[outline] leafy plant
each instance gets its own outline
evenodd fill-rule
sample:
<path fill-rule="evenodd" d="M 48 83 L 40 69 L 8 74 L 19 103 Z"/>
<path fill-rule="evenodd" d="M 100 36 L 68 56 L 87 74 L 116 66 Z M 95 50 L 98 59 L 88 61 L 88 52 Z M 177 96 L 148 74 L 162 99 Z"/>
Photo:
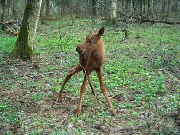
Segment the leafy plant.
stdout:
<path fill-rule="evenodd" d="M 52 135 L 67 135 L 68 133 L 68 131 L 60 129 L 52 131 Z"/>
<path fill-rule="evenodd" d="M 45 94 L 41 93 L 33 93 L 32 95 L 32 99 L 36 101 L 38 101 L 42 100 L 45 96 Z"/>

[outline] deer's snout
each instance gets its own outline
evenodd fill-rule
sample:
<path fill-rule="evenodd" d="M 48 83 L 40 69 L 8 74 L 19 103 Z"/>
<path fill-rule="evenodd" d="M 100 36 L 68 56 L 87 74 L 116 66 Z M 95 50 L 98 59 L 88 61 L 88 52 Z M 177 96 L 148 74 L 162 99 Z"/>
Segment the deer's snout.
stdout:
<path fill-rule="evenodd" d="M 78 46 L 77 45 L 76 51 L 80 54 L 83 52 L 81 48 Z"/>

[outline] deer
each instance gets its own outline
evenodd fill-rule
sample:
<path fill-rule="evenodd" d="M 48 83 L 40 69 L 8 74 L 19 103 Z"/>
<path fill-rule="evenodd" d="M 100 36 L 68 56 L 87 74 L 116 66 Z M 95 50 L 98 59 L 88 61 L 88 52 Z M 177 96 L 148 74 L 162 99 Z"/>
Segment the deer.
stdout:
<path fill-rule="evenodd" d="M 113 116 L 114 114 L 115 116 L 116 112 L 113 106 L 109 97 L 108 97 L 106 88 L 103 82 L 102 67 L 105 61 L 105 51 L 104 44 L 102 38 L 102 36 L 104 33 L 105 28 L 103 27 L 96 33 L 92 31 L 91 34 L 86 37 L 85 41 L 84 41 L 76 47 L 76 51 L 78 52 L 79 56 L 79 62 L 66 76 L 63 83 L 58 95 L 57 100 L 57 102 L 60 102 L 62 100 L 62 96 L 63 90 L 66 84 L 71 77 L 77 73 L 81 71 L 85 72 L 84 73 L 84 78 L 80 91 L 80 96 L 76 111 L 76 116 L 79 116 L 81 113 L 81 109 L 83 96 L 85 91 L 86 91 L 87 80 L 88 80 L 90 84 L 90 73 L 94 70 L 96 73 L 99 80 L 100 86 L 101 91 L 104 95 L 112 113 Z M 92 93 L 95 95 L 95 91 L 91 84 Z"/>

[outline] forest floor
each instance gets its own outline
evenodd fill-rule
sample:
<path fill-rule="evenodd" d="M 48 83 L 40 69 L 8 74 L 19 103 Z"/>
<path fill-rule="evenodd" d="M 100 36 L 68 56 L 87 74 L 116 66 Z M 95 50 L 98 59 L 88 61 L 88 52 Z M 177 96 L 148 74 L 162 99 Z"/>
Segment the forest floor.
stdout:
<path fill-rule="evenodd" d="M 38 26 L 34 56 L 31 61 L 24 61 L 13 58 L 9 55 L 12 50 L 17 37 L 10 36 L 10 35 L 0 30 L 0 127 L 0 134 L 3 135 L 64 135 L 68 134 L 73 135 L 77 134 L 90 135 L 134 135 L 139 134 L 143 135 L 148 134 L 171 134 L 176 135 L 180 134 L 180 45 L 180 25 L 152 24 L 128 24 L 120 23 L 112 26 L 105 26 L 106 22 L 98 21 L 95 23 L 89 19 L 76 20 L 74 26 L 71 26 L 69 19 L 65 20 L 48 21 L 43 25 Z M 74 116 L 79 97 L 80 89 L 83 79 L 83 73 L 79 73 L 71 78 L 67 84 L 63 93 L 63 99 L 61 103 L 56 103 L 56 99 L 62 83 L 66 75 L 78 62 L 78 55 L 75 49 L 78 44 L 82 42 L 93 28 L 100 29 L 103 25 L 105 28 L 105 33 L 103 37 L 106 50 L 106 61 L 103 67 L 103 73 L 104 81 L 113 104 L 117 112 L 116 116 L 112 116 L 104 96 L 100 91 L 98 80 L 94 71 L 91 75 L 92 84 L 95 88 L 97 92 L 97 97 L 93 97 L 89 85 L 83 99 L 82 111 L 79 117 Z M 129 32 L 129 38 L 125 40 L 123 29 L 127 28 Z"/>

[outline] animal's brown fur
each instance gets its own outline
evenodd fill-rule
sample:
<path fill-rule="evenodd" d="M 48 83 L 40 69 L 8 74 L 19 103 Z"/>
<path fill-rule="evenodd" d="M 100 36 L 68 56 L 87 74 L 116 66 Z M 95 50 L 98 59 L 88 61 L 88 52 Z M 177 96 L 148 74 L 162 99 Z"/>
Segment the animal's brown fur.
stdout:
<path fill-rule="evenodd" d="M 58 96 L 57 101 L 60 101 L 62 97 L 62 93 L 65 85 L 66 83 L 70 78 L 70 77 L 79 72 L 82 70 L 85 70 L 85 74 L 83 83 L 81 87 L 80 96 L 79 102 L 76 111 L 76 115 L 79 116 L 81 112 L 81 108 L 83 95 L 86 89 L 87 80 L 87 76 L 89 80 L 89 77 L 90 73 L 94 70 L 96 71 L 100 84 L 100 86 L 101 90 L 105 97 L 109 105 L 111 112 L 112 110 L 112 112 L 114 116 L 116 112 L 107 94 L 106 88 L 103 82 L 102 71 L 102 67 L 105 60 L 105 53 L 104 44 L 101 37 L 104 33 L 104 27 L 97 32 L 99 33 L 92 33 L 86 37 L 86 40 L 82 43 L 77 46 L 76 50 L 79 54 L 79 62 L 73 70 L 68 73 L 64 81 L 61 89 Z"/>

